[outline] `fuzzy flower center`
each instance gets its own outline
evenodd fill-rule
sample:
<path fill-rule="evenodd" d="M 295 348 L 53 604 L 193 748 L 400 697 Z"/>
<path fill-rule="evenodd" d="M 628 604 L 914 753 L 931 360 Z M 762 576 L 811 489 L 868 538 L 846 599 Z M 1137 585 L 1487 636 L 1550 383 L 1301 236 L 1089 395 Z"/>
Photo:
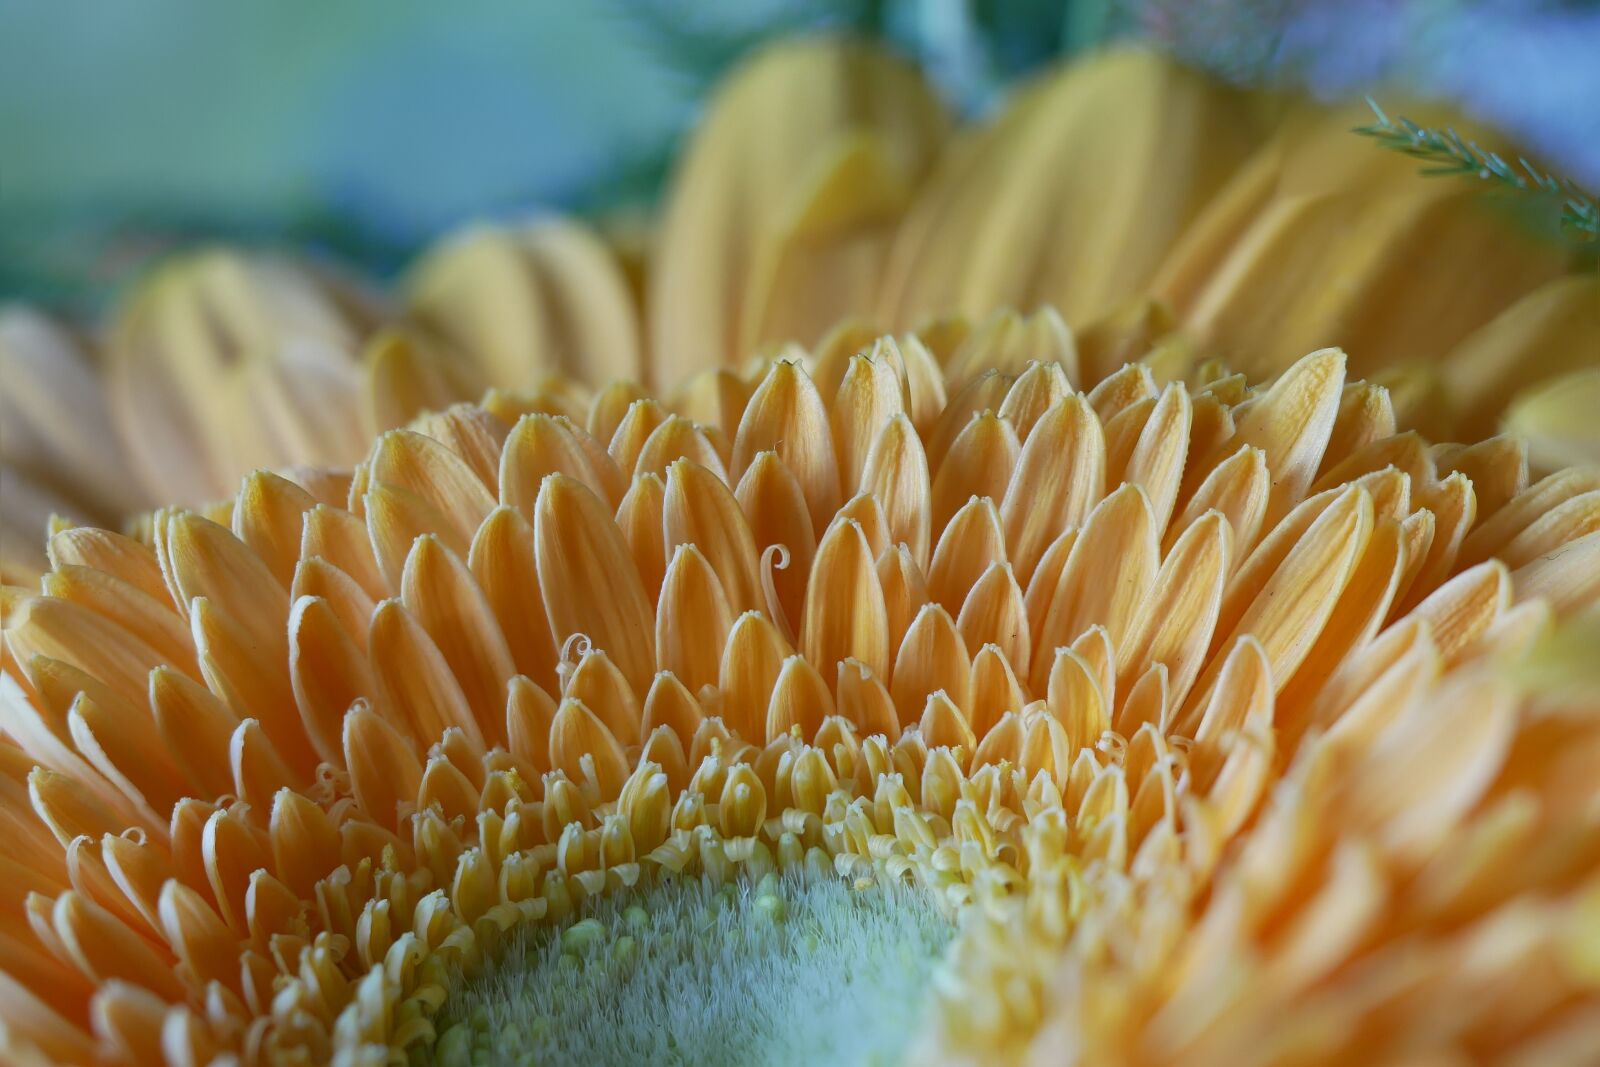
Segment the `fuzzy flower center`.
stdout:
<path fill-rule="evenodd" d="M 899 1062 L 925 1011 L 929 978 L 955 929 L 919 889 L 887 883 L 853 888 L 841 881 L 795 874 L 719 886 L 697 877 L 666 877 L 647 890 L 604 898 L 582 919 L 559 930 L 532 926 L 517 935 L 480 974 L 458 983 L 444 1009 L 430 1063 L 445 1067 L 487 1063 L 559 1065 L 656 1064 L 756 1067 L 883 1065 Z"/>

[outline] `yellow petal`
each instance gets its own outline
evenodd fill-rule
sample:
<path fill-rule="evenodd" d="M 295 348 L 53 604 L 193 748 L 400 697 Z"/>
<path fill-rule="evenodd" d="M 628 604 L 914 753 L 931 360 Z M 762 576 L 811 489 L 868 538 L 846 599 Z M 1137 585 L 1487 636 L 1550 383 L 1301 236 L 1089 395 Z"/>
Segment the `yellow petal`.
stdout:
<path fill-rule="evenodd" d="M 176 602 L 187 608 L 196 597 L 205 597 L 244 627 L 261 655 L 279 661 L 284 645 L 282 622 L 288 611 L 287 588 L 271 572 L 263 561 L 225 528 L 191 513 L 173 514 L 165 524 L 165 553 Z"/>
<path fill-rule="evenodd" d="M 1600 350 L 1600 280 L 1591 273 L 1577 273 L 1551 281 L 1531 291 L 1461 341 L 1441 362 L 1450 368 L 1445 382 L 1454 409 L 1453 428 L 1458 440 L 1476 440 L 1493 434 L 1510 394 L 1592 365 L 1593 353 Z M 1511 401 L 1514 409 L 1521 403 L 1520 398 Z"/>
<path fill-rule="evenodd" d="M 1415 701 L 1375 742 L 1371 754 L 1353 769 L 1346 795 L 1346 817 L 1359 826 L 1372 826 L 1386 847 L 1400 854 L 1424 855 L 1485 790 L 1503 759 L 1513 731 L 1515 706 L 1504 684 L 1468 673 L 1446 684 L 1425 701 Z"/>
<path fill-rule="evenodd" d="M 974 497 L 987 497 L 993 500 L 1002 500 L 1020 454 L 1020 443 L 1013 425 L 986 410 L 974 416 L 951 444 L 931 484 L 932 503 L 931 528 L 942 532 L 959 509 Z"/>
<path fill-rule="evenodd" d="M 1007 562 L 1005 535 L 1000 516 L 992 501 L 986 498 L 971 498 L 953 517 L 940 536 L 928 575 L 928 594 L 949 612 L 958 613 L 978 579 L 993 565 Z"/>
<path fill-rule="evenodd" d="M 847 659 L 839 663 L 837 685 L 837 713 L 856 726 L 862 737 L 881 735 L 892 741 L 900 735 L 900 725 L 892 697 L 881 681 L 857 660 Z"/>
<path fill-rule="evenodd" d="M 867 456 L 861 487 L 878 501 L 883 511 L 891 543 L 906 545 L 920 565 L 927 565 L 931 534 L 930 511 L 931 490 L 927 463 L 921 443 L 909 419 L 901 414 L 882 427 Z"/>
<path fill-rule="evenodd" d="M 1346 360 L 1344 353 L 1336 348 L 1316 351 L 1295 362 L 1239 419 L 1233 438 L 1225 447 L 1228 454 L 1247 444 L 1262 449 L 1273 482 L 1266 514 L 1269 524 L 1286 513 L 1305 492 L 1322 461 L 1339 408 Z"/>
<path fill-rule="evenodd" d="M 1372 639 L 1383 624 L 1406 569 L 1402 528 L 1392 518 L 1378 521 L 1330 615 L 1310 651 L 1280 693 L 1278 700 L 1280 723 L 1291 722 L 1290 712 L 1305 698 L 1315 694 L 1335 668 L 1351 654 Z"/>
<path fill-rule="evenodd" d="M 1002 304 L 1023 307 L 1052 303 L 1073 323 L 1090 321 L 1142 293 L 1173 242 L 1252 148 L 1256 133 L 1238 94 L 1149 50 L 1115 49 L 1066 67 L 1023 93 L 991 130 L 983 131 L 965 152 L 948 152 L 902 228 L 890 262 L 882 303 L 891 322 L 915 322 L 934 314 L 982 315 Z"/>
<path fill-rule="evenodd" d="M 1099 682 L 1095 668 L 1070 647 L 1055 648 L 1046 684 L 1048 711 L 1062 724 L 1070 753 L 1095 745 L 1111 724 L 1111 694 L 1105 692 Z"/>
<path fill-rule="evenodd" d="M 113 622 L 129 633 L 138 635 L 164 660 L 192 675 L 198 674 L 192 640 L 182 618 L 172 610 L 169 600 L 152 598 L 136 587 L 107 573 L 80 566 L 69 565 L 56 568 L 42 577 L 41 586 L 45 594 L 61 601 L 80 605 Z"/>
<path fill-rule="evenodd" d="M 1572 465 L 1594 465 L 1600 458 L 1600 441 L 1589 415 L 1600 396 L 1600 369 L 1590 367 L 1551 380 L 1518 396 L 1506 412 L 1504 426 L 1510 432 L 1524 436 L 1528 441 L 1530 461 L 1542 470 Z"/>
<path fill-rule="evenodd" d="M 550 727 L 556 713 L 556 703 L 546 691 L 526 678 L 518 676 L 509 683 L 506 713 L 506 730 L 510 752 L 519 759 L 525 761 L 535 773 L 542 774 L 550 769 L 549 748 Z"/>
<path fill-rule="evenodd" d="M 883 509 L 875 497 L 862 492 L 848 501 L 835 514 L 833 525 L 849 521 L 859 527 L 866 542 L 868 555 L 874 559 L 882 557 L 890 548 L 890 533 Z"/>
<path fill-rule="evenodd" d="M 809 741 L 815 737 L 824 720 L 834 713 L 835 704 L 826 682 L 807 657 L 790 656 L 783 662 L 773 687 L 766 714 L 764 738 L 769 741 L 788 734 L 798 728 L 800 739 Z"/>
<path fill-rule="evenodd" d="M 419 751 L 436 742 L 448 727 L 461 727 L 477 748 L 483 748 L 483 738 L 476 715 L 438 646 L 399 601 L 391 600 L 381 603 L 373 617 L 369 638 L 369 656 L 384 708 L 391 712 Z"/>
<path fill-rule="evenodd" d="M 1174 248 L 1151 287 L 1204 342 L 1238 355 L 1236 367 L 1252 375 L 1270 374 L 1319 345 L 1338 344 L 1352 353 L 1363 376 L 1405 359 L 1439 360 L 1458 342 L 1524 292 L 1556 276 L 1563 269 L 1560 252 L 1487 207 L 1471 188 L 1416 181 L 1415 161 L 1350 139 L 1349 128 L 1371 119 L 1361 108 L 1332 110 L 1310 122 L 1289 123 L 1238 171 Z M 1308 285 L 1306 279 L 1333 275 L 1358 280 L 1349 286 Z M 1431 119 L 1425 108 L 1409 116 L 1427 124 Z M 1455 116 L 1440 116 L 1439 125 L 1460 126 Z M 1424 261 L 1415 254 L 1421 246 L 1431 250 Z"/>
<path fill-rule="evenodd" d="M 1143 427 L 1121 473 L 1121 481 L 1141 486 L 1150 500 L 1154 525 L 1158 532 L 1166 529 L 1177 500 L 1188 451 L 1192 408 L 1187 391 L 1175 383 L 1164 390 Z M 1115 479 L 1114 467 L 1108 465 L 1108 482 Z"/>
<path fill-rule="evenodd" d="M 245 719 L 236 726 L 229 745 L 229 759 L 234 781 L 235 795 L 256 810 L 267 811 L 273 796 L 281 789 L 303 785 L 303 781 L 286 766 L 255 720 Z"/>
<path fill-rule="evenodd" d="M 52 567 L 85 566 L 109 573 L 135 586 L 159 602 L 169 605 L 171 597 L 154 553 L 146 545 L 117 533 L 88 527 L 72 527 L 53 534 L 48 541 L 49 562 Z"/>
<path fill-rule="evenodd" d="M 1020 580 L 1030 578 L 1043 553 L 1065 527 L 1082 525 L 1105 491 L 1105 443 L 1100 423 L 1081 395 L 1075 395 L 1060 402 L 1042 417 L 1023 447 L 1013 478 L 1000 509 L 1011 559 Z"/>
<path fill-rule="evenodd" d="M 337 826 L 318 805 L 293 791 L 285 789 L 276 794 L 272 801 L 269 825 L 269 834 L 276 876 L 302 897 L 311 896 L 317 881 L 331 873 L 341 863 L 341 846 Z"/>
<path fill-rule="evenodd" d="M 1472 530 L 1464 540 L 1457 558 L 1461 566 L 1468 566 L 1480 562 L 1499 552 L 1512 540 L 1546 513 L 1555 510 L 1568 500 L 1600 488 L 1600 470 L 1580 467 L 1554 472 L 1520 493 Z"/>
<path fill-rule="evenodd" d="M 692 738 L 706 716 L 704 710 L 693 695 L 673 673 L 664 671 L 657 674 L 644 701 L 641 734 L 649 738 L 657 729 L 666 728 L 679 738 Z"/>
<path fill-rule="evenodd" d="M 52 925 L 74 963 L 83 971 L 99 982 L 123 979 L 171 1000 L 180 1000 L 183 996 L 182 983 L 151 946 L 113 916 L 78 893 L 69 891 L 57 898 L 51 912 Z"/>
<path fill-rule="evenodd" d="M 921 735 L 930 747 L 942 747 L 959 750 L 968 755 L 976 750 L 976 737 L 956 703 L 941 690 L 929 694 L 919 721 Z"/>
<path fill-rule="evenodd" d="M 553 473 L 565 474 L 583 483 L 613 510 L 620 501 L 625 485 L 622 474 L 602 446 L 568 418 L 531 413 L 518 421 L 507 440 L 499 464 L 499 497 L 501 502 L 516 508 L 527 518 L 531 518 L 536 498 L 545 477 Z"/>
<path fill-rule="evenodd" d="M 1326 471 L 1359 449 L 1392 436 L 1395 432 L 1395 415 L 1389 392 L 1384 386 L 1362 381 L 1347 383 L 1342 392 L 1338 411 L 1325 453 L 1322 470 Z"/>
<path fill-rule="evenodd" d="M 663 515 L 665 549 L 669 552 L 686 543 L 693 543 L 705 557 L 721 584 L 731 610 L 748 611 L 763 604 L 756 541 L 737 499 L 711 469 L 683 459 L 667 467 Z"/>
<path fill-rule="evenodd" d="M 640 370 L 639 329 L 624 275 L 603 242 L 580 223 L 564 218 L 547 218 L 515 228 L 475 227 L 451 236 L 424 256 L 407 282 L 411 318 L 470 357 L 486 379 L 508 388 L 531 389 L 547 374 L 559 371 L 598 384 L 617 377 L 638 377 Z"/>
<path fill-rule="evenodd" d="M 972 588 L 960 610 L 957 626 L 967 648 L 993 647 L 1002 655 L 1009 668 L 1028 678 L 1033 644 L 1023 592 L 1017 583 L 1009 565 L 997 562 L 991 565 Z"/>
<path fill-rule="evenodd" d="M 1157 575 L 1160 557 L 1148 500 L 1138 486 L 1124 485 L 1095 508 L 1072 550 L 1035 641 L 1033 668 L 1035 691 L 1044 689 L 1052 650 L 1073 641 L 1093 624 L 1102 625 L 1113 648 L 1121 643 Z"/>
<path fill-rule="evenodd" d="M 907 193 L 944 135 L 946 119 L 935 97 L 913 68 L 868 45 L 820 37 L 767 50 L 738 71 L 719 94 L 677 169 L 650 275 L 651 339 L 657 381 L 674 382 L 706 364 L 731 364 L 762 343 L 794 338 L 809 346 L 836 321 L 869 305 L 886 247 L 886 236 Z"/>
<path fill-rule="evenodd" d="M 554 686 L 556 679 L 557 648 L 544 607 L 535 561 L 533 530 L 517 511 L 502 506 L 490 514 L 474 537 L 468 557 L 469 568 L 498 623 L 517 671 L 541 685 Z"/>
<path fill-rule="evenodd" d="M 877 563 L 877 572 L 884 599 L 889 631 L 889 648 L 898 649 L 916 616 L 929 599 L 926 580 L 916 562 L 904 546 L 895 546 L 882 554 Z"/>
<path fill-rule="evenodd" d="M 841 492 L 851 496 L 860 489 L 869 451 L 888 420 L 904 412 L 904 401 L 900 378 L 888 358 L 871 350 L 851 357 L 829 410 L 832 440 L 839 467 L 838 475 Z"/>
<path fill-rule="evenodd" d="M 178 672 L 162 667 L 151 672 L 149 686 L 150 707 L 162 739 L 177 765 L 198 795 L 209 798 L 221 797 L 232 789 L 228 752 L 233 732 L 239 722 L 236 714 L 206 689 Z"/>
<path fill-rule="evenodd" d="M 817 543 L 804 493 L 798 480 L 775 452 L 767 451 L 756 455 L 735 489 L 737 502 L 749 522 L 757 548 L 764 553 L 775 545 L 782 545 L 789 555 L 789 565 L 772 577 L 787 620 L 791 626 L 800 619 Z"/>
<path fill-rule="evenodd" d="M 594 647 L 605 650 L 637 693 L 645 691 L 655 671 L 653 612 L 623 538 L 601 501 L 580 483 L 559 473 L 544 479 L 535 508 L 535 550 L 540 584 L 553 635 L 562 646 L 574 634 L 585 634 Z"/>
<path fill-rule="evenodd" d="M 970 656 L 955 623 L 941 606 L 932 604 L 922 607 L 896 653 L 891 681 L 891 692 L 903 726 L 908 725 L 922 715 L 928 696 L 938 690 L 959 709 L 970 706 L 971 696 Z"/>
<path fill-rule="evenodd" d="M 388 829 L 397 829 L 414 803 L 423 770 L 412 744 L 366 705 L 357 702 L 344 718 L 343 749 L 355 798 L 365 813 Z"/>
<path fill-rule="evenodd" d="M 693 462 L 708 471 L 724 485 L 728 480 L 722 457 L 705 430 L 684 418 L 675 415 L 667 417 L 650 435 L 640 450 L 634 470 L 635 474 L 648 472 L 664 477 L 670 466 L 681 460 Z"/>
<path fill-rule="evenodd" d="M 793 655 L 793 650 L 774 625 L 758 612 L 748 611 L 737 619 L 728 635 L 719 673 L 719 685 L 723 696 L 722 717 L 739 736 L 752 741 L 765 738 L 767 712 L 778 677 L 786 660 Z"/>
<path fill-rule="evenodd" d="M 280 661 L 266 658 L 237 621 L 202 597 L 191 603 L 194 636 L 202 673 L 209 689 L 227 703 L 240 718 L 256 718 L 279 751 L 296 771 L 309 777 L 319 760 L 297 714 L 289 678 L 283 666 L 288 657 L 287 642 L 283 641 Z"/>
<path fill-rule="evenodd" d="M 797 363 L 781 361 L 774 364 L 747 404 L 734 441 L 731 472 L 742 479 L 761 452 L 773 451 L 793 475 L 806 501 L 814 532 L 825 527 L 841 500 L 838 465 L 829 427 L 827 410 L 814 385 Z"/>
<path fill-rule="evenodd" d="M 343 764 L 340 738 L 345 714 L 357 698 L 377 703 L 380 689 L 367 661 L 368 630 L 363 628 L 357 641 L 326 600 L 319 597 L 308 596 L 297 599 L 289 619 L 290 646 L 289 667 L 291 686 L 305 732 L 321 758 L 337 767 Z"/>
<path fill-rule="evenodd" d="M 304 515 L 300 557 L 320 557 L 337 567 L 356 581 L 374 602 L 390 595 L 397 590 L 379 566 L 366 525 L 348 511 L 319 504 Z"/>
<path fill-rule="evenodd" d="M 487 743 L 502 743 L 501 727 L 506 683 L 519 672 L 489 602 L 465 564 L 434 537 L 426 536 L 416 539 L 402 575 L 402 603 L 433 640 L 471 708 Z"/>
<path fill-rule="evenodd" d="M 368 424 L 371 430 L 379 432 L 404 426 L 423 412 L 440 410 L 475 393 L 481 386 L 471 368 L 449 358 L 449 354 L 419 331 L 388 325 L 367 341 L 362 353 L 362 364 Z"/>
<path fill-rule="evenodd" d="M 593 650 L 584 652 L 575 669 L 571 671 L 562 694 L 564 698 L 582 702 L 621 744 L 630 745 L 637 743 L 641 724 L 641 708 L 637 693 L 612 660 L 603 650 Z"/>
<path fill-rule="evenodd" d="M 616 523 L 629 552 L 643 588 L 652 607 L 657 601 L 667 561 L 665 538 L 665 485 L 659 476 L 645 472 L 636 478 L 616 512 Z"/>
<path fill-rule="evenodd" d="M 590 782 L 597 791 L 600 800 L 614 799 L 620 792 L 629 770 L 621 745 L 594 714 L 579 701 L 569 699 L 562 702 L 551 725 L 549 752 L 552 765 L 577 783 Z"/>
<path fill-rule="evenodd" d="M 1529 486 L 1529 466 L 1527 444 L 1520 438 L 1508 435 L 1499 435 L 1469 446 L 1434 446 L 1434 457 L 1442 475 L 1461 472 L 1472 481 L 1477 502 L 1478 519 L 1480 525 Z"/>
<path fill-rule="evenodd" d="M 671 415 L 652 399 L 644 398 L 631 404 L 607 441 L 607 451 L 621 473 L 630 478 L 635 474 L 639 456 L 651 436 Z"/>
<path fill-rule="evenodd" d="M 1592 607 L 1600 595 L 1600 534 L 1591 534 L 1564 545 L 1557 551 L 1519 568 L 1512 576 L 1517 601 L 1542 598 L 1548 601 L 1553 611 L 1559 616 L 1566 616 Z"/>
<path fill-rule="evenodd" d="M 658 669 L 671 672 L 693 691 L 717 683 L 723 649 L 733 622 L 733 616 L 720 581 L 703 554 L 691 543 L 676 546 L 666 573 L 656 616 L 655 640 Z"/>
<path fill-rule="evenodd" d="M 959 435 L 977 415 L 998 410 L 1016 377 L 1002 374 L 998 371 L 989 368 L 954 393 L 934 424 L 926 440 L 926 449 L 931 469 L 937 471 Z"/>
<path fill-rule="evenodd" d="M 1476 500 L 1471 482 L 1458 472 L 1449 476 L 1439 483 L 1421 488 L 1416 495 L 1416 504 L 1434 514 L 1435 525 L 1427 556 L 1420 565 L 1397 612 L 1408 610 L 1436 588 L 1454 569 L 1461 547 L 1476 518 Z"/>
<path fill-rule="evenodd" d="M 826 669 L 846 658 L 855 658 L 876 673 L 887 674 L 890 654 L 887 609 L 872 557 L 860 526 L 851 520 L 834 523 L 819 545 L 808 588 L 800 632 L 801 648 L 808 662 Z"/>
<path fill-rule="evenodd" d="M 370 479 L 373 486 L 390 486 L 413 494 L 431 509 L 445 525 L 442 529 L 428 531 L 447 535 L 452 546 L 467 544 L 478 527 L 495 505 L 494 497 L 464 460 L 438 441 L 411 431 L 397 430 L 382 435 L 375 447 L 370 463 Z"/>
<path fill-rule="evenodd" d="M 1117 647 L 1119 688 L 1124 688 L 1158 662 L 1166 665 L 1173 703 L 1181 703 L 1204 663 L 1219 612 L 1230 566 L 1231 528 L 1222 514 L 1211 510 L 1189 527 L 1167 554 L 1149 592 Z"/>
<path fill-rule="evenodd" d="M 1332 613 L 1339 594 L 1346 587 L 1373 533 L 1372 497 L 1365 489 L 1353 485 L 1322 513 L 1251 599 L 1242 617 L 1216 647 L 1230 651 L 1238 640 L 1249 634 L 1261 643 L 1277 684 L 1282 685 L 1304 661 Z M 1217 654 L 1192 692 L 1187 707 L 1173 726 L 1181 734 L 1191 727 L 1199 706 L 1226 662 Z M 1230 591 L 1229 600 L 1239 594 Z"/>

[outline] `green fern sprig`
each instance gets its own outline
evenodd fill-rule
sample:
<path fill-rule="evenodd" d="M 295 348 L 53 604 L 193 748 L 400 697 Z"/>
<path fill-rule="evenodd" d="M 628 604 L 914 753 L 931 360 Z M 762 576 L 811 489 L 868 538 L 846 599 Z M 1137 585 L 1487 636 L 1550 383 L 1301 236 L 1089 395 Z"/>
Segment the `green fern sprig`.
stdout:
<path fill-rule="evenodd" d="M 1462 137 L 1454 128 L 1436 129 L 1423 127 L 1403 117 L 1391 119 L 1370 96 L 1366 101 L 1378 121 L 1353 129 L 1355 133 L 1375 139 L 1384 147 L 1432 163 L 1420 170 L 1427 176 L 1464 176 L 1491 183 L 1519 193 L 1548 198 L 1561 204 L 1563 230 L 1581 242 L 1600 242 L 1600 202 L 1569 180 L 1537 168 L 1521 156 L 1514 167 L 1500 155 Z"/>

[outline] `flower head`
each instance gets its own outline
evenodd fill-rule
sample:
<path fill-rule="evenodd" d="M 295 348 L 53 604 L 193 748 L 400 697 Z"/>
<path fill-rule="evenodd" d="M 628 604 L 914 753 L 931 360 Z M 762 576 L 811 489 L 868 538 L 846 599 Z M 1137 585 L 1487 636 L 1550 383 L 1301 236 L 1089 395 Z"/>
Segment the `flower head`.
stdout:
<path fill-rule="evenodd" d="M 1600 689 L 1587 650 L 1600 610 L 1600 485 L 1569 407 L 1538 393 L 1516 408 L 1550 474 L 1533 475 L 1522 438 L 1437 445 L 1403 424 L 1402 389 L 1357 377 L 1342 349 L 1243 348 L 1257 379 L 1203 357 L 1230 322 L 1290 344 L 1306 321 L 1356 323 L 1378 345 L 1387 302 L 1368 289 L 1286 290 L 1308 318 L 1243 315 L 1242 281 L 1282 282 L 1257 255 L 1284 237 L 1269 225 L 1226 252 L 1227 270 L 1200 270 L 1233 205 L 1268 206 L 1288 226 L 1368 190 L 1286 194 L 1278 155 L 1245 166 L 1272 187 L 1209 191 L 1252 138 L 1188 144 L 1198 161 L 1159 218 L 1107 212 L 1123 255 L 1099 282 L 1086 252 L 1038 277 L 996 243 L 969 250 L 999 273 L 936 265 L 937 230 L 1019 205 L 968 200 L 985 160 L 957 161 L 890 239 L 905 189 L 944 121 L 906 69 L 856 49 L 811 43 L 747 70 L 693 152 L 650 284 L 684 301 L 639 343 L 623 276 L 577 231 L 478 232 L 442 249 L 414 275 L 408 313 L 328 380 L 253 346 L 257 285 L 328 327 L 298 280 L 246 273 L 136 299 L 118 338 L 172 373 L 146 400 L 173 415 L 141 462 L 199 482 L 227 477 L 226 414 L 208 407 L 197 383 L 276 382 L 308 399 L 254 409 L 283 450 L 217 505 L 161 508 L 123 532 L 55 522 L 39 590 L 5 586 L 0 742 L 0 1049 L 14 1062 L 374 1063 L 651 1050 L 671 1011 L 646 981 L 719 930 L 713 983 L 748 983 L 738 1033 L 778 1034 L 774 1056 L 804 1054 L 803 984 L 896 1021 L 921 997 L 909 1053 L 919 1061 L 1256 1064 L 1566 1059 L 1594 1038 Z M 1224 126 L 1223 94 L 1146 56 L 1119 56 L 1036 92 L 989 136 L 1026 172 L 1036 123 L 1060 109 L 1091 143 L 1120 146 L 1077 95 L 1104 78 L 1138 87 L 1149 130 L 1183 128 L 1184 101 Z M 1502 353 L 1585 327 L 1556 281 L 1485 322 L 1440 328 L 1466 348 L 1465 408 L 1508 368 Z M 779 88 L 818 73 L 883 92 L 830 98 L 806 139 L 756 123 Z M 1101 317 L 1079 330 L 1050 306 L 1024 314 L 984 304 L 1037 300 L 1036 277 L 1103 286 Z M 827 315 L 861 312 L 880 271 L 916 311 L 965 312 L 896 334 Z M 824 939 L 835 966 L 872 945 L 912 955 L 893 980 L 840 997 L 845 975 L 805 964 Z M 754 138 L 786 163 L 717 217 L 699 183 L 738 182 L 737 146 Z M 581 1026 L 583 995 L 634 1005 L 637 1028 Z M 1161 277 L 1185 279 L 1171 310 L 1128 296 Z M 1399 238 L 1385 230 L 1371 260 L 1390 278 Z M 1162 276 L 1154 250 L 1176 238 L 1185 268 Z M 323 446 L 352 453 L 354 468 L 311 464 Z M 1097 221 L 1075 198 L 1052 220 Z M 1439 216 L 1403 197 L 1405 226 Z M 39 434 L 40 456 L 80 439 Z M 779 1005 L 791 1029 L 752 1024 Z"/>
<path fill-rule="evenodd" d="M 453 407 L 377 438 L 340 505 L 263 472 L 213 515 L 159 511 L 145 542 L 90 527 L 58 530 L 42 594 L 7 593 L 6 820 L 14 829 L 8 946 L 7 1040 L 50 1057 L 128 1054 L 155 1034 L 174 1063 L 227 1050 L 251 1060 L 363 1061 L 434 1042 L 439 1003 L 514 937 L 674 879 L 757 882 L 768 875 L 909 883 L 963 923 L 930 1055 L 1016 1054 L 1066 1029 L 1088 1060 L 1207 1062 L 1246 1050 L 1271 1063 L 1334 1018 L 1346 1051 L 1385 1046 L 1448 993 L 1491 997 L 1497 974 L 1458 965 L 1507 922 L 1519 924 L 1515 969 L 1553 1009 L 1592 988 L 1565 961 L 1587 908 L 1580 850 L 1511 879 L 1483 864 L 1532 832 L 1585 834 L 1567 749 L 1595 743 L 1588 705 L 1546 707 L 1512 688 L 1500 663 L 1600 597 L 1592 477 L 1566 470 L 1531 487 L 1515 441 L 1436 447 L 1393 430 L 1384 390 L 1346 381 L 1343 353 L 1317 351 L 1262 389 L 1231 378 L 1161 387 L 1136 363 L 1082 392 L 1059 360 L 952 381 L 912 334 L 854 354 L 825 398 L 826 357 L 767 365 L 726 423 L 695 423 L 639 398 L 620 417 L 597 392 L 583 422 L 534 410 L 510 423 L 479 407 Z M 1538 1014 L 1491 1032 L 1458 1015 L 1449 1039 L 1510 1050 L 1559 1022 Z"/>

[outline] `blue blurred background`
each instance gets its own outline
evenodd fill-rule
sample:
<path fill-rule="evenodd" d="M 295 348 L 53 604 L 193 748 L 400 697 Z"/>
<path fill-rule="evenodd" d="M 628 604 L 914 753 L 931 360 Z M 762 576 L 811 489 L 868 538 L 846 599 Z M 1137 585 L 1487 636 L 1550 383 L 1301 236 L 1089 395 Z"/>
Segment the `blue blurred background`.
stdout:
<path fill-rule="evenodd" d="M 984 113 L 1017 78 L 1058 57 L 1120 36 L 1143 36 L 1240 83 L 1302 85 L 1323 96 L 1409 91 L 1444 96 L 1511 132 L 1555 167 L 1591 189 L 1600 186 L 1600 2 L 1572 0 L 1010 0 L 600 0 L 578 3 L 483 0 L 464 5 L 384 0 L 0 0 L 0 297 L 22 296 L 66 306 L 92 304 L 131 266 L 175 242 L 210 236 L 310 243 L 385 275 L 428 237 L 468 219 L 544 206 L 595 214 L 652 201 L 669 167 L 672 151 L 712 85 L 744 51 L 779 33 L 832 28 L 878 35 L 918 58 L 966 114 Z"/>

